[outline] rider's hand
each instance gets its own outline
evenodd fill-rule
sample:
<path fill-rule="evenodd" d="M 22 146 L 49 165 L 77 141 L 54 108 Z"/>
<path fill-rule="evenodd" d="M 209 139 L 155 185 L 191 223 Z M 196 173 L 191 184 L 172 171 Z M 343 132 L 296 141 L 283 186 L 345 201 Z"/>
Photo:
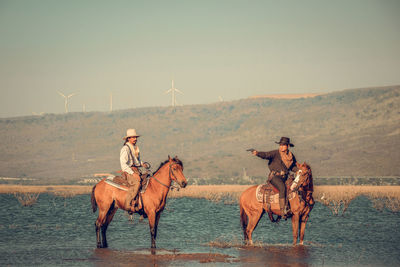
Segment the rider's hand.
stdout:
<path fill-rule="evenodd" d="M 145 162 L 144 164 L 143 162 L 143 167 L 147 169 L 151 168 L 150 167 L 149 163 Z"/>
<path fill-rule="evenodd" d="M 252 154 L 256 156 L 257 155 L 257 151 L 255 150 L 251 152 L 253 153 Z"/>

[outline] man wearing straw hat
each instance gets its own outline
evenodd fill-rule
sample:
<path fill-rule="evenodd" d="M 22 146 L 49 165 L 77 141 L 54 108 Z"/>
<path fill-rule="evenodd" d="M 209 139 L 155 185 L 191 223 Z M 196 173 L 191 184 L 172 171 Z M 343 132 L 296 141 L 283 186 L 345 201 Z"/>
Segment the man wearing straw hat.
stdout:
<path fill-rule="evenodd" d="M 139 168 L 140 167 L 147 164 L 146 162 L 144 165 L 140 158 L 140 154 L 139 147 L 135 144 L 137 143 L 137 139 L 140 135 L 137 134 L 135 129 L 128 129 L 126 135 L 123 139 L 125 140 L 124 144 L 120 152 L 120 161 L 122 172 L 122 176 L 126 179 L 130 186 L 128 190 L 127 197 L 125 201 L 125 210 L 132 212 L 138 211 L 134 208 L 136 207 L 130 203 L 134 200 L 138 193 L 141 181 L 140 175 L 141 175 Z M 146 168 L 149 166 L 145 166 Z"/>
<path fill-rule="evenodd" d="M 282 218 L 286 218 L 288 212 L 286 202 L 286 190 L 285 183 L 288 177 L 290 171 L 296 172 L 298 169 L 296 165 L 296 159 L 292 152 L 289 151 L 289 146 L 294 148 L 294 145 L 290 142 L 290 138 L 286 137 L 281 137 L 280 141 L 275 143 L 279 144 L 279 149 L 267 152 L 261 152 L 254 150 L 252 150 L 253 155 L 260 157 L 260 158 L 268 160 L 268 166 L 270 170 L 270 173 L 268 177 L 268 181 L 276 188 L 279 190 L 279 201 Z"/>

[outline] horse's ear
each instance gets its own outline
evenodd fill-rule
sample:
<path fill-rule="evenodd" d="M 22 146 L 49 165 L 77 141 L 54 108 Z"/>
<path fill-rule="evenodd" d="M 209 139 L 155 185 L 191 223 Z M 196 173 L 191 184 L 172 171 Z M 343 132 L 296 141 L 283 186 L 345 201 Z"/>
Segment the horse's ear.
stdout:
<path fill-rule="evenodd" d="M 168 160 L 171 161 L 171 158 L 169 154 L 168 156 Z"/>
<path fill-rule="evenodd" d="M 174 158 L 174 159 L 178 159 L 178 158 L 177 154 Z"/>
<path fill-rule="evenodd" d="M 296 161 L 296 165 L 299 169 L 301 165 L 297 162 Z"/>

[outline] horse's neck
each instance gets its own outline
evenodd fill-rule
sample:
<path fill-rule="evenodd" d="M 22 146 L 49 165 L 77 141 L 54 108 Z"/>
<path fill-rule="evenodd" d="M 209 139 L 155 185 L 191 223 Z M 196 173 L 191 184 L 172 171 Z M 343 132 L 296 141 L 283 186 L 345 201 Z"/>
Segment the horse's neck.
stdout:
<path fill-rule="evenodd" d="M 165 194 L 166 195 L 168 193 L 170 185 L 171 185 L 171 180 L 170 182 L 168 171 L 163 168 L 156 172 L 150 180 L 148 187 L 146 191 L 149 189 L 159 193 Z"/>

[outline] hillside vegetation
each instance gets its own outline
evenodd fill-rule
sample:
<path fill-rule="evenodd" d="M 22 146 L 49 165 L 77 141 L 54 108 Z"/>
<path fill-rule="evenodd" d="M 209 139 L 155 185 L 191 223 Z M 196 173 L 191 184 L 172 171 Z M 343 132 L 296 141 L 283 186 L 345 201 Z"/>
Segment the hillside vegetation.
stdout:
<path fill-rule="evenodd" d="M 250 177 L 264 177 L 267 170 L 266 161 L 253 156 L 244 150 L 252 148 L 262 151 L 274 150 L 279 146 L 274 143 L 282 136 L 290 136 L 295 146 L 292 150 L 300 162 L 307 161 L 312 167 L 314 176 L 400 176 L 400 86 L 346 90 L 310 98 L 290 99 L 280 99 L 260 98 L 218 103 L 206 105 L 195 105 L 175 107 L 156 107 L 124 110 L 107 113 L 94 112 L 58 114 L 0 119 L 0 177 L 30 177 L 44 179 L 48 181 L 68 181 L 101 172 L 111 172 L 119 170 L 119 151 L 127 128 L 135 128 L 142 136 L 138 139 L 143 161 L 149 161 L 153 166 L 153 170 L 170 155 L 177 155 L 184 163 L 184 172 L 188 178 L 200 177 L 210 179 L 225 179 L 233 183 L 243 176 L 243 168 Z"/>

